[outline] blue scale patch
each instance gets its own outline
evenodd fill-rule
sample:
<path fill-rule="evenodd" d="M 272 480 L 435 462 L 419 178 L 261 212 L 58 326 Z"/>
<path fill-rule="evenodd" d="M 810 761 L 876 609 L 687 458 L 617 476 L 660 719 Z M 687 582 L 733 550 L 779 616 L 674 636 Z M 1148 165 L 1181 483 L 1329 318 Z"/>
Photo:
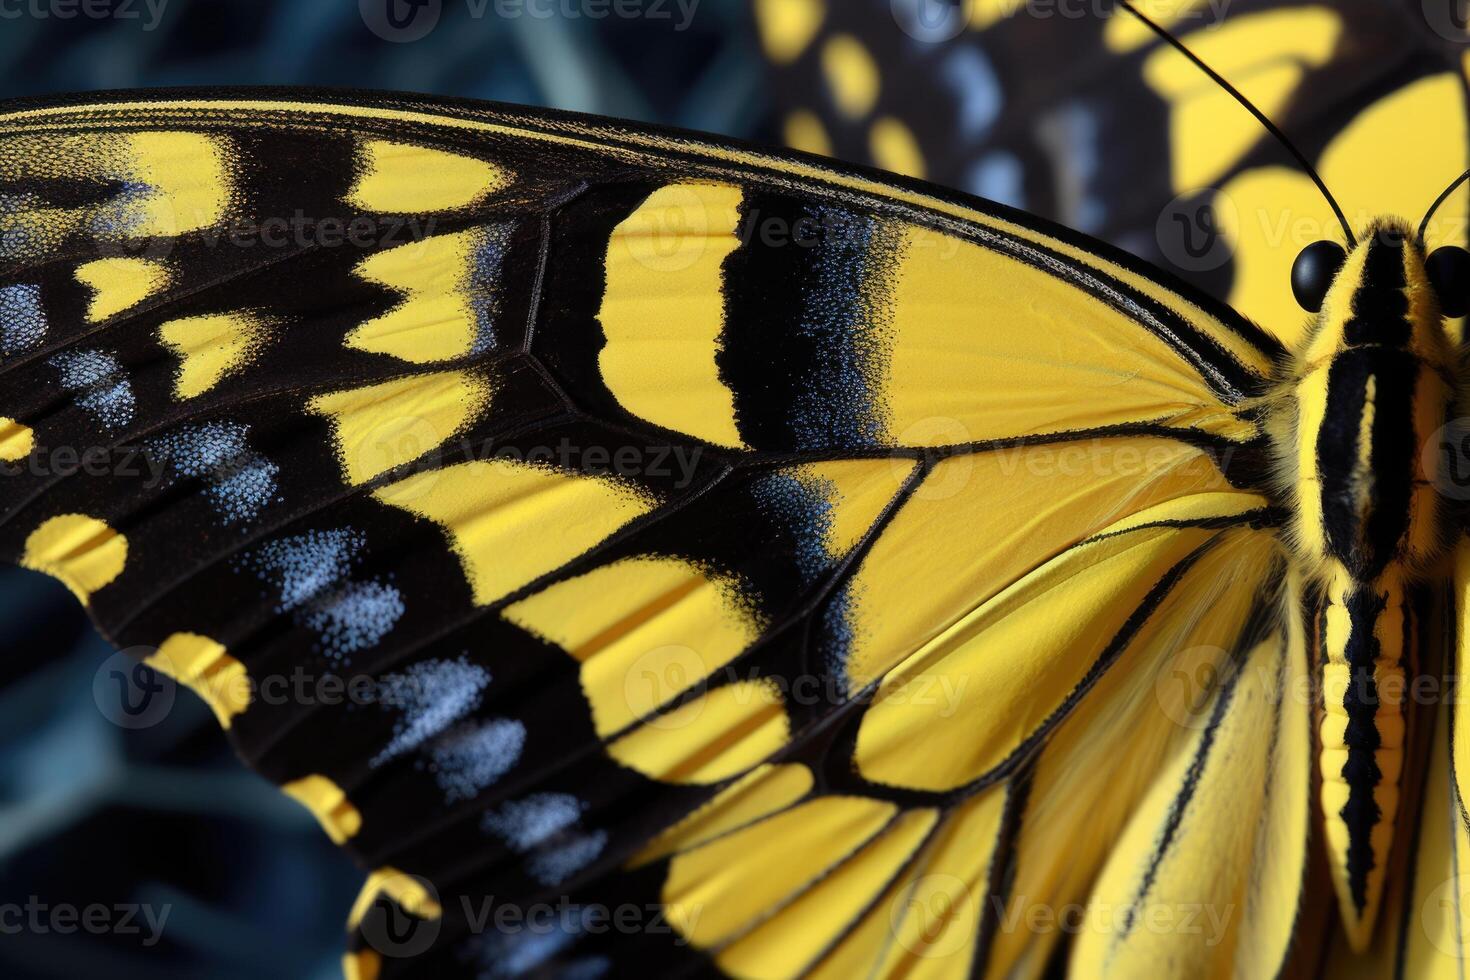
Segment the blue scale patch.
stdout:
<path fill-rule="evenodd" d="M 778 472 L 756 481 L 751 489 L 755 499 L 764 511 L 790 529 L 797 542 L 794 556 L 803 580 L 809 584 L 817 579 L 830 566 L 831 558 L 828 548 L 828 541 L 833 525 L 833 509 L 838 490 L 831 480 L 802 479 L 789 472 Z"/>
<path fill-rule="evenodd" d="M 240 423 L 218 422 L 182 427 L 148 443 L 148 450 L 170 465 L 176 478 L 196 479 L 204 481 L 204 493 L 219 518 L 227 525 L 246 524 L 255 520 L 266 505 L 280 501 L 277 491 L 279 467 L 248 446 L 249 427 Z"/>
<path fill-rule="evenodd" d="M 822 614 L 823 625 L 821 647 L 822 659 L 831 677 L 839 681 L 843 690 L 851 690 L 851 683 L 847 671 L 847 666 L 854 637 L 852 626 L 853 613 L 856 600 L 855 585 L 852 580 L 848 580 L 832 596 Z"/>
<path fill-rule="evenodd" d="M 492 676 L 487 670 L 462 657 L 455 659 L 432 659 L 413 664 L 401 672 L 385 675 L 379 680 L 377 701 L 386 707 L 402 713 L 394 726 L 394 735 L 386 746 L 369 763 L 375 767 L 414 750 L 429 740 L 443 733 L 478 707 Z"/>
<path fill-rule="evenodd" d="M 534 878 L 544 885 L 560 885 L 588 866 L 602 854 L 608 839 L 606 831 L 594 830 L 571 834 L 528 857 L 525 870 Z"/>
<path fill-rule="evenodd" d="M 550 960 L 571 948 L 592 925 L 595 910 L 576 905 L 564 905 L 538 917 L 534 923 L 528 919 L 524 926 L 513 931 L 497 932 L 472 940 L 472 954 L 481 967 L 477 975 L 480 980 L 506 980 L 533 974 Z M 610 967 L 609 960 L 600 956 L 586 956 L 558 966 L 555 975 L 562 980 L 596 980 L 604 975 Z"/>
<path fill-rule="evenodd" d="M 88 412 L 103 427 L 114 430 L 127 426 L 134 418 L 136 403 L 131 383 L 117 358 L 109 353 L 97 350 L 77 350 L 58 353 L 46 361 L 58 372 L 60 385 L 66 390 L 76 394 L 76 403 Z"/>
<path fill-rule="evenodd" d="M 135 233 L 140 226 L 146 213 L 142 206 L 157 190 L 150 185 L 135 181 L 127 181 L 122 183 L 117 193 L 94 213 L 90 222 L 91 233 L 99 237 L 129 236 Z"/>
<path fill-rule="evenodd" d="M 833 208 L 807 209 L 806 219 L 825 232 L 822 247 L 812 249 L 813 263 L 803 287 L 802 309 L 797 331 L 813 340 L 820 351 L 820 377 L 796 388 L 792 428 L 798 449 L 870 446 L 884 441 L 884 411 L 878 388 L 886 341 L 882 326 L 889 314 L 891 273 L 898 254 L 896 231 L 881 218 Z"/>
<path fill-rule="evenodd" d="M 17 284 L 0 287 L 0 354 L 10 356 L 30 350 L 40 344 L 47 330 L 48 322 L 41 300 L 41 287 L 37 284 Z"/>
<path fill-rule="evenodd" d="M 506 802 L 498 810 L 487 813 L 482 820 L 482 828 L 504 840 L 508 846 L 518 851 L 527 851 L 543 844 L 555 836 L 576 826 L 586 805 L 574 795 L 563 793 L 539 793 L 525 798 Z"/>
<path fill-rule="evenodd" d="M 396 624 L 406 608 L 398 588 L 378 578 L 365 581 L 350 578 L 366 543 L 366 535 L 348 527 L 323 531 L 311 531 L 269 542 L 242 559 L 262 580 L 272 584 L 280 599 L 275 611 L 295 614 L 297 621 L 318 634 L 320 650 L 333 659 L 347 664 L 352 654 L 377 644 Z"/>
<path fill-rule="evenodd" d="M 350 654 L 374 646 L 396 625 L 406 609 L 400 590 L 395 586 L 376 580 L 362 582 L 346 582 L 330 593 L 318 597 L 303 611 L 302 622 L 318 633 L 325 651 L 335 659 L 345 660 Z"/>
<path fill-rule="evenodd" d="M 16 220 L 0 220 L 0 258 L 13 258 L 34 249 L 37 244 L 33 233 Z M 8 219 L 15 215 L 44 206 L 44 202 L 32 194 L 8 194 L 0 193 L 0 215 Z"/>
<path fill-rule="evenodd" d="M 524 724 L 516 720 L 500 718 L 459 727 L 436 740 L 429 751 L 432 762 L 431 768 L 448 804 L 471 799 L 493 784 L 519 761 L 525 745 L 526 731 Z"/>
<path fill-rule="evenodd" d="M 509 801 L 482 818 L 482 829 L 502 839 L 511 849 L 526 855 L 526 871 L 544 885 L 560 885 L 600 857 L 607 843 L 607 833 L 601 830 L 584 830 L 581 826 L 581 817 L 586 805 L 576 797 L 566 793 L 540 793 L 518 800 Z"/>
<path fill-rule="evenodd" d="M 476 323 L 476 335 L 471 348 L 471 354 L 479 354 L 494 348 L 498 341 L 496 325 L 500 310 L 500 301 L 503 285 L 503 268 L 510 236 L 515 225 L 509 223 L 490 224 L 482 229 L 474 267 L 469 284 L 469 294 L 477 299 Z"/>

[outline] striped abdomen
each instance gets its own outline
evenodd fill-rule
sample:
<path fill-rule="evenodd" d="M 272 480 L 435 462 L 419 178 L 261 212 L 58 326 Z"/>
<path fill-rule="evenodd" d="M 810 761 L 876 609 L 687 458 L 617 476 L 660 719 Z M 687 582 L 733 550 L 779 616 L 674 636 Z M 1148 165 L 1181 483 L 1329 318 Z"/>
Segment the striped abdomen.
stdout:
<path fill-rule="evenodd" d="M 1408 600 L 1406 586 L 1396 568 L 1368 583 L 1340 574 L 1328 586 L 1316 627 L 1322 663 L 1323 709 L 1320 732 L 1321 799 L 1329 855 L 1336 878 L 1345 884 L 1350 908 L 1343 908 L 1349 928 L 1371 929 L 1382 890 L 1399 806 L 1406 727 L 1406 668 L 1415 649 L 1418 626 Z"/>

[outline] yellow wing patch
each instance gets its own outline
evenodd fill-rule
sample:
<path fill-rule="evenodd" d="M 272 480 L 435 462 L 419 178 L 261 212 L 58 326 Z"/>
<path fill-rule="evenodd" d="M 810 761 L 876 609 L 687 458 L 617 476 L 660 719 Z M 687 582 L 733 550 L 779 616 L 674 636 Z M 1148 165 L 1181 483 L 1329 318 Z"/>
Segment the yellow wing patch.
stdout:
<path fill-rule="evenodd" d="M 29 427 L 10 418 L 0 418 L 0 460 L 17 461 L 25 458 L 32 452 L 34 445 L 34 431 Z"/>
<path fill-rule="evenodd" d="M 92 297 L 88 306 L 87 317 L 90 322 L 100 322 L 137 305 L 152 296 L 168 288 L 172 278 L 168 265 L 153 259 L 119 257 L 95 260 L 78 266 L 75 271 L 76 280 L 92 289 Z"/>
<path fill-rule="evenodd" d="M 191 689 L 208 704 L 222 727 L 229 730 L 233 718 L 243 712 L 250 704 L 252 697 L 250 682 L 244 665 L 228 653 L 225 647 L 210 638 L 190 633 L 175 633 L 168 637 L 145 662 L 150 667 Z"/>
<path fill-rule="evenodd" d="M 345 482 L 357 486 L 440 447 L 482 415 L 494 394 L 490 381 L 462 370 L 409 376 L 388 382 L 317 396 L 308 403 L 309 410 L 330 418 Z"/>
<path fill-rule="evenodd" d="M 1170 569 L 1217 533 L 1209 530 L 1161 528 L 1124 533 L 1085 543 L 1036 570 L 935 637 L 886 675 L 859 731 L 855 757 L 860 772 L 874 782 L 937 791 L 958 788 L 994 770 L 1059 708 L 1099 660 L 1112 641 Z M 1171 519 L 1177 508 L 1160 506 L 1159 519 Z"/>
<path fill-rule="evenodd" d="M 772 679 L 741 681 L 717 687 L 649 721 L 607 746 L 609 756 L 653 779 L 676 784 L 712 784 L 732 778 L 754 768 L 788 743 L 790 730 L 780 690 Z"/>
<path fill-rule="evenodd" d="M 443 234 L 389 248 L 363 260 L 355 269 L 358 276 L 405 296 L 391 311 L 360 324 L 347 335 L 348 348 L 393 356 L 410 363 L 425 364 L 458 358 L 493 344 L 500 284 L 483 272 L 487 265 L 497 265 L 505 245 L 505 227 L 496 225 Z"/>
<path fill-rule="evenodd" d="M 892 116 L 883 116 L 874 121 L 870 130 L 870 153 L 875 163 L 882 168 L 898 174 L 923 179 L 926 175 L 926 166 L 923 154 L 917 139 L 910 128 L 901 120 Z"/>
<path fill-rule="evenodd" d="M 462 566 L 476 603 L 483 606 L 502 598 L 581 555 L 630 522 L 652 510 L 655 502 L 634 487 L 611 478 L 584 476 L 503 459 L 471 461 L 413 475 L 374 492 L 374 498 L 434 522 L 443 529 Z M 559 528 L 559 533 L 547 534 L 547 528 Z"/>
<path fill-rule="evenodd" d="M 361 828 L 362 822 L 361 814 L 338 785 L 326 776 L 316 774 L 281 785 L 281 790 L 308 809 L 319 822 L 330 839 L 337 844 L 341 844 L 355 836 Z"/>
<path fill-rule="evenodd" d="M 901 903 L 876 910 L 898 926 L 879 974 L 897 976 L 964 975 L 972 958 L 982 916 L 994 913 L 986 906 L 991 866 L 995 858 L 1005 811 L 1006 793 L 998 788 L 974 796 L 947 814 L 940 834 L 925 854 Z"/>
<path fill-rule="evenodd" d="M 80 514 L 67 514 L 48 519 L 28 536 L 21 562 L 25 567 L 51 575 L 67 586 L 83 604 L 87 604 L 92 594 L 116 579 L 125 567 L 128 549 L 127 538 L 99 519 Z"/>
<path fill-rule="evenodd" d="M 605 383 L 626 411 L 647 420 L 723 446 L 744 447 L 734 416 L 733 394 L 720 378 L 717 361 L 724 322 L 722 263 L 737 247 L 742 191 L 731 184 L 670 184 L 655 191 L 613 231 L 606 258 L 606 287 L 599 315 L 606 341 L 598 362 Z"/>
<path fill-rule="evenodd" d="M 833 145 L 825 126 L 817 115 L 807 110 L 795 110 L 788 115 L 784 124 L 784 139 L 786 144 L 798 150 L 828 156 L 833 155 Z"/>
<path fill-rule="evenodd" d="M 266 319 L 250 310 L 234 313 L 204 315 L 171 320 L 158 327 L 160 341 L 175 352 L 181 361 L 175 383 L 175 396 L 181 400 L 195 397 L 210 390 L 228 375 L 243 368 L 265 338 Z"/>
<path fill-rule="evenodd" d="M 581 663 L 580 680 L 600 736 L 610 737 L 726 667 L 759 637 L 768 624 L 743 596 L 745 585 L 735 576 L 713 572 L 677 558 L 648 556 L 626 559 L 557 583 L 504 609 L 504 617 L 561 647 Z M 792 467 L 776 473 L 792 478 L 824 506 L 824 524 L 820 529 L 821 559 L 828 564 L 839 560 L 858 544 L 913 469 L 912 461 L 840 460 Z"/>
<path fill-rule="evenodd" d="M 1185 394 L 1200 389 L 1200 382 L 1179 356 L 1137 323 L 1051 274 L 979 246 L 912 225 L 906 226 L 891 298 L 891 350 L 883 388 L 890 415 L 888 428 L 898 443 L 911 444 L 929 434 L 916 432 L 935 417 L 952 422 L 933 434 L 952 442 L 988 440 L 1146 420 L 1233 436 L 1247 428 L 1232 415 Z M 1025 391 L 1054 393 L 1035 398 L 1017 397 Z"/>
<path fill-rule="evenodd" d="M 1109 18 L 1104 30 L 1104 42 L 1109 49 L 1120 54 L 1133 51 L 1155 41 L 1157 36 L 1141 20 L 1118 8 Z M 1184 19 L 1198 16 L 1202 9 L 1207 7 L 1207 0 L 1150 0 L 1142 9 L 1150 18 L 1166 29 L 1175 29 Z"/>
<path fill-rule="evenodd" d="M 708 949 L 737 934 L 742 927 L 758 920 L 770 909 L 777 908 L 873 840 L 898 812 L 893 804 L 873 799 L 853 797 L 822 797 L 795 807 L 672 859 L 662 894 L 670 924 L 694 946 Z"/>
<path fill-rule="evenodd" d="M 22 258 L 40 257 L 73 235 L 87 235 L 106 241 L 166 238 L 220 225 L 226 218 L 235 191 L 230 169 L 235 150 L 228 139 L 208 134 L 171 131 L 147 131 L 130 133 L 93 132 L 84 134 L 34 133 L 7 139 L 0 147 L 0 181 L 68 178 L 123 185 L 123 191 L 104 201 L 73 206 L 45 206 L 26 208 L 14 219 L 21 234 L 11 237 L 0 253 Z"/>
<path fill-rule="evenodd" d="M 514 178 L 510 172 L 490 162 L 443 149 L 385 140 L 365 140 L 359 151 L 359 175 L 347 197 L 348 202 L 367 211 L 385 213 L 419 213 L 445 211 L 468 207 L 509 186 Z"/>
<path fill-rule="evenodd" d="M 505 618 L 559 645 L 582 664 L 580 677 L 599 735 L 608 737 L 650 713 L 721 668 L 754 642 L 766 625 L 741 599 L 741 583 L 726 576 L 712 574 L 677 558 L 646 557 L 621 561 L 558 583 L 505 609 Z"/>
<path fill-rule="evenodd" d="M 794 900 L 722 950 L 716 956 L 717 963 L 731 976 L 776 980 L 801 975 L 869 904 L 915 853 L 938 821 L 938 810 L 920 809 L 902 812 L 884 832 Z"/>
<path fill-rule="evenodd" d="M 1294 917 L 1301 902 L 1309 836 L 1311 743 L 1306 692 L 1310 689 L 1304 650 L 1273 637 L 1248 653 L 1235 682 L 1214 691 L 1212 715 L 1204 715 L 1192 741 L 1172 758 L 1134 812 L 1093 891 L 1092 910 L 1073 950 L 1073 963 L 1100 966 L 1100 976 L 1203 975 L 1231 962 L 1231 976 L 1245 978 L 1276 973 L 1294 939 Z M 1181 917 L 1192 908 L 1207 916 L 1200 929 L 1185 929 Z M 1115 909 L 1137 909 L 1120 922 L 1110 917 Z"/>
<path fill-rule="evenodd" d="M 1164 439 L 1102 439 L 1057 446 L 1023 448 L 952 457 L 939 463 L 874 544 L 848 589 L 853 599 L 847 621 L 854 636 L 846 665 L 851 690 L 858 690 L 885 675 L 903 657 L 927 643 L 1034 567 L 1124 517 L 1161 503 L 1198 494 L 1232 492 L 1212 461 L 1198 450 Z M 975 542 L 974 548 L 954 548 L 958 540 Z M 1044 492 L 1047 506 L 1036 505 Z"/>
<path fill-rule="evenodd" d="M 354 903 L 348 919 L 348 929 L 356 929 L 380 896 L 387 896 L 407 912 L 421 919 L 432 920 L 442 917 L 442 909 L 435 897 L 428 891 L 423 880 L 390 867 L 384 867 L 370 873 Z"/>
<path fill-rule="evenodd" d="M 811 791 L 814 781 L 810 770 L 801 764 L 768 765 L 756 768 L 722 790 L 701 807 L 660 834 L 629 862 L 630 867 L 640 867 L 672 853 L 687 851 L 791 806 Z"/>
<path fill-rule="evenodd" d="M 381 972 L 382 961 L 380 954 L 373 950 L 367 949 L 344 954 L 342 958 L 343 980 L 378 980 Z"/>

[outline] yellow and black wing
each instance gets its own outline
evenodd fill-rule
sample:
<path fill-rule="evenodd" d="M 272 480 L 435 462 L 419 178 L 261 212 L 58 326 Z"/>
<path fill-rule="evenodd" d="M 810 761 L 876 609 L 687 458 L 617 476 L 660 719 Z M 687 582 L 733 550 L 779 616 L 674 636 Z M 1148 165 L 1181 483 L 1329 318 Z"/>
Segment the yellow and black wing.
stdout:
<path fill-rule="evenodd" d="M 349 976 L 721 971 L 739 976 L 1037 975 L 1069 950 L 1076 973 L 1132 976 L 1165 962 L 1259 978 L 1275 971 L 1288 951 L 1304 876 L 1310 767 L 1306 704 L 1280 695 L 1307 667 L 1290 625 L 1257 399 L 1283 350 L 1270 335 L 1109 247 L 997 206 L 899 179 L 589 118 L 406 96 L 194 91 L 9 105 L 0 114 L 0 553 L 65 581 L 110 638 L 205 697 L 245 761 L 302 803 L 372 874 L 350 921 Z"/>
<path fill-rule="evenodd" d="M 918 175 L 1041 215 L 1116 244 L 1204 289 L 1291 344 L 1307 324 L 1289 289 L 1291 263 L 1304 246 L 1341 233 L 1331 211 L 1285 150 L 1232 97 L 1123 8 L 1084 11 L 1008 0 L 977 0 L 953 5 L 915 0 L 838 3 L 827 0 L 753 0 L 752 9 L 771 76 L 783 137 L 792 146 Z M 1382 213 L 1418 216 L 1470 161 L 1464 54 L 1467 35 L 1445 6 L 1354 0 L 1329 4 L 1291 0 L 1242 0 L 1221 6 L 1203 0 L 1159 0 L 1141 8 L 1239 89 L 1308 154 L 1356 228 Z M 1428 231 L 1429 243 L 1464 243 L 1469 191 L 1455 194 Z"/>

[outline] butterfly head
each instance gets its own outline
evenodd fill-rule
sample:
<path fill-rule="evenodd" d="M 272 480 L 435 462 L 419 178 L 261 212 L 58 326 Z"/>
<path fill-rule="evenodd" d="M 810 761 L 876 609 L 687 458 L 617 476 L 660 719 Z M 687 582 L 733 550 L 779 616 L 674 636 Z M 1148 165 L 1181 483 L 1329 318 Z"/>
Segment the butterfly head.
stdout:
<path fill-rule="evenodd" d="M 1470 310 L 1470 253 L 1458 246 L 1444 246 L 1427 255 L 1423 243 L 1407 223 L 1396 219 L 1381 219 L 1373 223 L 1350 250 L 1334 241 L 1320 241 L 1306 247 L 1298 256 L 1292 269 L 1291 285 L 1299 306 L 1318 317 L 1302 359 L 1307 363 L 1319 363 L 1344 350 L 1371 346 L 1407 350 L 1429 365 L 1447 368 L 1450 349 L 1442 324 L 1443 317 L 1460 317 Z"/>

